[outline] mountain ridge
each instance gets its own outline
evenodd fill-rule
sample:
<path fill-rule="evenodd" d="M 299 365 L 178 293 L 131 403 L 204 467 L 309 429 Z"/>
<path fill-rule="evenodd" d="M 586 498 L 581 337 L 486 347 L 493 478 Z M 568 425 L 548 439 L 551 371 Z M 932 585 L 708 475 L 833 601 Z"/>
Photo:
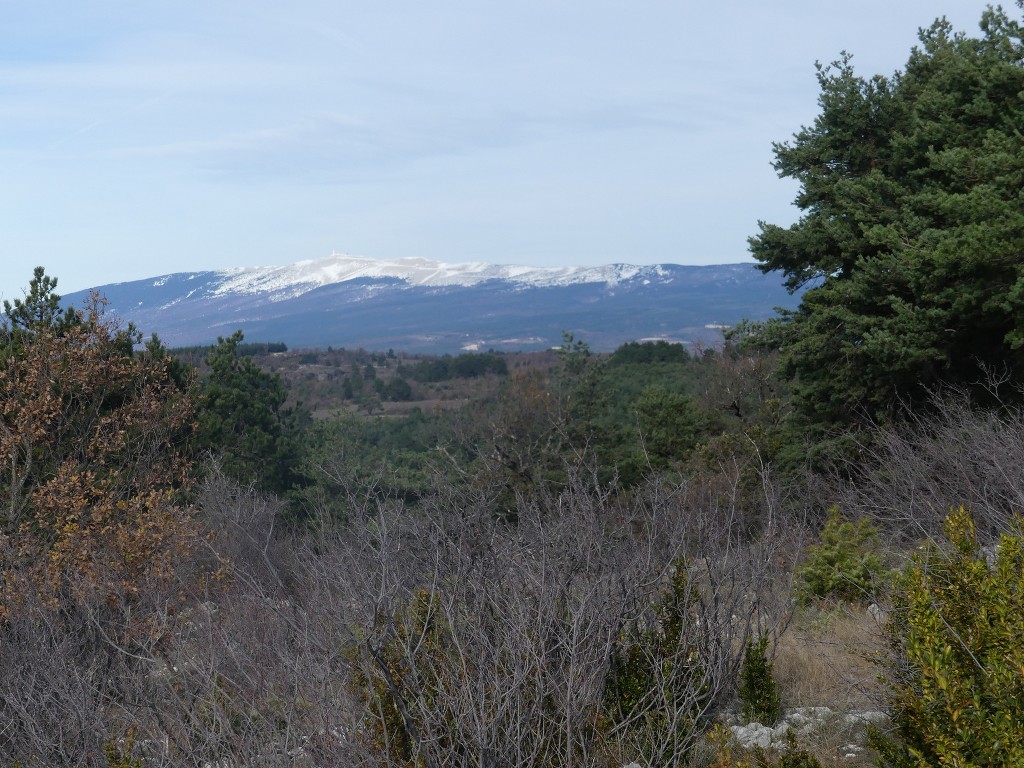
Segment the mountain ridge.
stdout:
<path fill-rule="evenodd" d="M 595 349 L 609 349 L 636 338 L 664 338 L 670 341 L 712 343 L 720 341 L 720 328 L 743 320 L 771 317 L 776 306 L 794 307 L 799 299 L 786 293 L 780 279 L 760 273 L 752 263 L 698 266 L 669 264 L 635 265 L 623 263 L 584 267 L 533 267 L 475 262 L 454 264 L 415 258 L 380 260 L 334 253 L 324 259 L 300 261 L 289 265 L 175 273 L 95 287 L 108 300 L 108 311 L 175 346 L 210 343 L 239 329 L 253 341 L 283 341 L 293 347 L 341 346 L 446 353 L 475 348 L 538 349 L 559 344 L 564 330 L 587 340 Z M 78 306 L 90 292 L 84 290 L 64 297 L 67 303 Z"/>

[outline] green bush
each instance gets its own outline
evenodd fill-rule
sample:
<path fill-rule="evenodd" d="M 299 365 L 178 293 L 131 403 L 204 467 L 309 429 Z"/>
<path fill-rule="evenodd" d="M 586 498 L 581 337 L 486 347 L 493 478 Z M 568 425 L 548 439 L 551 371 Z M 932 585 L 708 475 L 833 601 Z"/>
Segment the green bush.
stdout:
<path fill-rule="evenodd" d="M 749 722 L 758 722 L 764 725 L 773 726 L 781 716 L 781 700 L 773 673 L 773 664 L 768 661 L 766 654 L 768 638 L 763 636 L 759 641 L 747 640 L 745 651 L 740 673 L 740 683 L 738 693 L 743 706 L 743 716 Z"/>
<path fill-rule="evenodd" d="M 899 593 L 905 594 L 893 612 L 888 630 L 891 654 L 888 661 L 894 734 L 889 737 L 873 731 L 872 740 L 883 765 L 892 768 L 924 768 L 928 766 L 1024 766 L 1024 593 L 1024 534 L 1020 529 L 1000 540 L 992 565 L 980 554 L 970 513 L 962 507 L 950 514 L 945 528 L 949 546 L 932 546 L 917 554 L 901 576 Z"/>
<path fill-rule="evenodd" d="M 649 765 L 667 764 L 681 744 L 686 744 L 696 725 L 701 703 L 706 700 L 708 693 L 700 682 L 704 676 L 697 654 L 687 647 L 685 625 L 688 620 L 694 595 L 684 563 L 679 560 L 671 579 L 654 606 L 658 619 L 654 625 L 626 632 L 614 649 L 606 682 L 602 716 L 618 733 L 619 739 L 638 748 Z"/>
<path fill-rule="evenodd" d="M 820 543 L 808 549 L 806 562 L 798 571 L 797 594 L 803 603 L 815 598 L 837 598 L 849 600 L 863 600 L 875 598 L 891 577 L 878 552 L 877 528 L 865 516 L 855 521 L 846 520 L 837 506 L 830 508 Z"/>
<path fill-rule="evenodd" d="M 143 768 L 144 764 L 143 759 L 131 756 L 135 746 L 135 736 L 131 734 L 121 740 L 109 739 L 104 742 L 103 746 L 108 768 Z"/>

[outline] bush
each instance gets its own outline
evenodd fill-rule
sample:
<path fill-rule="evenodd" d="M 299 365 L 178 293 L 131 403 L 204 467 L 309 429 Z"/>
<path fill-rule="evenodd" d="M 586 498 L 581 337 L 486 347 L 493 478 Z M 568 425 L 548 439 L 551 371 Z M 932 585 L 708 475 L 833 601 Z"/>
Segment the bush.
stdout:
<path fill-rule="evenodd" d="M 603 716 L 640 752 L 650 765 L 668 764 L 683 751 L 679 747 L 690 740 L 690 734 L 697 729 L 701 710 L 705 708 L 712 692 L 705 685 L 706 672 L 701 669 L 701 660 L 695 650 L 688 648 L 686 624 L 691 612 L 696 610 L 695 590 L 687 576 L 685 564 L 680 560 L 675 563 L 671 579 L 653 608 L 657 619 L 653 626 L 635 627 L 618 640 L 612 654 L 610 668 L 605 684 Z"/>
<path fill-rule="evenodd" d="M 781 716 L 781 702 L 776 681 L 773 676 L 773 665 L 766 657 L 768 638 L 763 636 L 759 641 L 747 640 L 745 652 L 740 674 L 740 684 L 738 693 L 743 706 L 743 716 L 749 722 L 757 722 L 770 726 L 774 725 Z"/>
<path fill-rule="evenodd" d="M 1024 766 L 1024 647 L 1019 640 L 1024 634 L 1024 534 L 1021 529 L 1000 539 L 991 565 L 980 553 L 971 514 L 963 506 L 949 514 L 946 527 L 947 546 L 931 546 L 913 558 L 900 579 L 901 592 L 905 594 L 888 627 L 891 655 L 888 660 L 894 731 L 892 738 L 874 732 L 871 738 L 884 766 L 906 768 L 939 765 Z"/>
<path fill-rule="evenodd" d="M 846 519 L 836 505 L 830 509 L 821 538 L 821 543 L 808 549 L 806 562 L 798 571 L 799 583 L 797 587 L 798 596 L 804 603 L 813 598 L 837 598 L 851 600 L 862 600 L 875 597 L 887 581 L 889 575 L 878 552 L 877 529 L 866 516 L 852 522 Z"/>
<path fill-rule="evenodd" d="M 188 550 L 196 530 L 187 510 L 177 503 L 187 489 L 190 469 L 185 447 L 192 432 L 193 408 L 188 387 L 179 385 L 165 351 L 156 344 L 135 354 L 142 335 L 132 328 L 122 329 L 104 315 L 103 302 L 96 297 L 81 311 L 56 319 L 48 313 L 60 300 L 51 293 L 53 284 L 39 268 L 25 303 L 6 305 L 0 323 L 0 455 L 6 463 L 0 481 L 4 510 L 0 514 L 0 544 L 16 555 L 16 570 L 24 567 L 51 605 L 137 605 L 142 584 L 148 589 L 171 582 L 177 556 Z M 23 591 L 7 571 L 0 576 L 0 615 L 20 604 Z"/>

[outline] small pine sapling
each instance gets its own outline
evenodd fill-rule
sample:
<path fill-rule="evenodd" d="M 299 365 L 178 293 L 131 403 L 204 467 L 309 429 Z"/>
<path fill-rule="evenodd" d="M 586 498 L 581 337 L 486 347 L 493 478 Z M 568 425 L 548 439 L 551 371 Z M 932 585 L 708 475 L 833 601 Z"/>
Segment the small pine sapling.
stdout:
<path fill-rule="evenodd" d="M 888 581 L 891 575 L 878 552 L 877 530 L 868 518 L 863 517 L 855 521 L 847 520 L 836 505 L 830 508 L 819 544 L 809 548 L 806 561 L 798 572 L 798 596 L 804 604 L 814 599 L 836 598 L 853 601 L 874 599 Z"/>

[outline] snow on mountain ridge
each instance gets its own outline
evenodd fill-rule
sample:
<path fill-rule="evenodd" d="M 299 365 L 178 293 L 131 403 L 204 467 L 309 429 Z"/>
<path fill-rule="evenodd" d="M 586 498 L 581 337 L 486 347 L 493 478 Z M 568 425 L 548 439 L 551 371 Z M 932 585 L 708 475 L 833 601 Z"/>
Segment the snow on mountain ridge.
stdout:
<path fill-rule="evenodd" d="M 412 286 L 471 286 L 490 280 L 505 280 L 523 287 L 548 287 L 587 283 L 605 283 L 611 286 L 647 273 L 652 277 L 662 277 L 665 273 L 662 268 L 620 264 L 591 267 L 536 267 L 521 265 L 494 265 L 483 262 L 447 263 L 415 257 L 386 260 L 332 253 L 330 257 L 316 260 L 306 260 L 283 266 L 240 268 L 216 273 L 223 278 L 219 285 L 211 292 L 215 295 L 236 294 L 272 294 L 275 300 L 292 298 L 319 287 L 362 278 L 402 280 Z"/>

